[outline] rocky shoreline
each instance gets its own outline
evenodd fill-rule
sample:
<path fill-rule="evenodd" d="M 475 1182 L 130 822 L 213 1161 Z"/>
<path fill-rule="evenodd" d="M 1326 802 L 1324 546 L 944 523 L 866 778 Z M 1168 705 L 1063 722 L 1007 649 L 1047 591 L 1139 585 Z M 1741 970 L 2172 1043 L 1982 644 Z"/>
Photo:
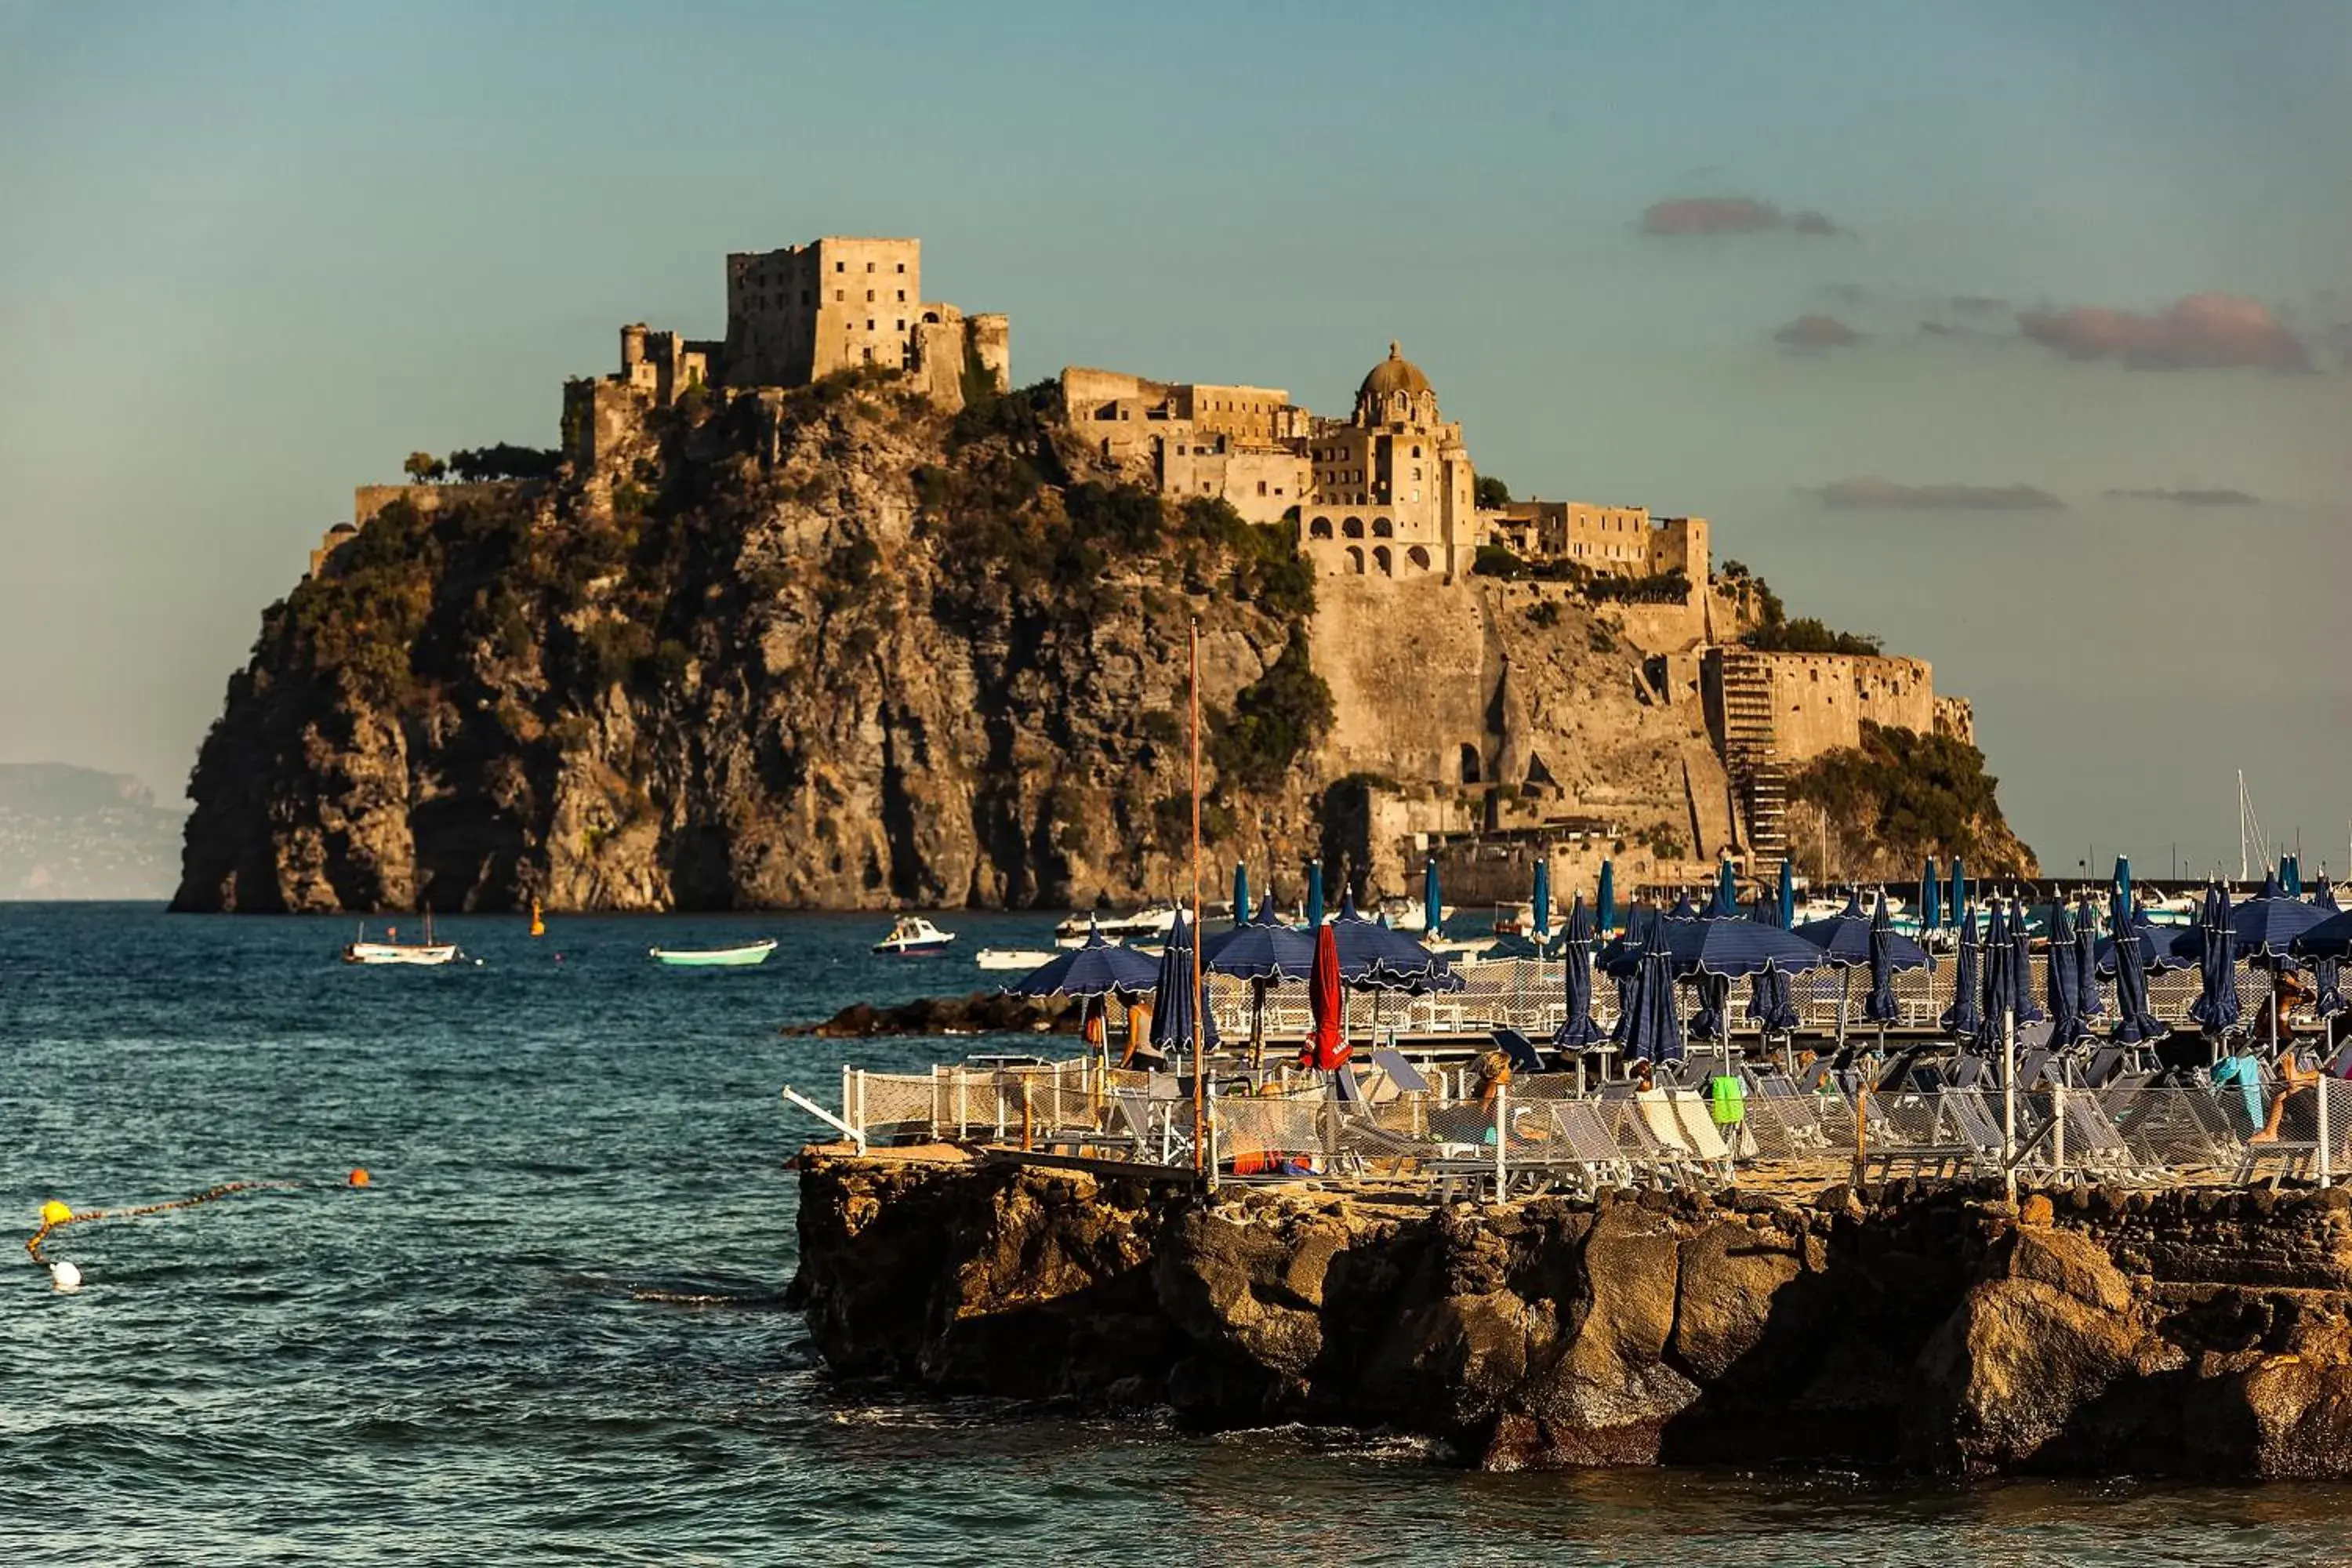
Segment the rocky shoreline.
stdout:
<path fill-rule="evenodd" d="M 2029 1195 L 2013 1207 L 1993 1189 L 1832 1187 L 1809 1203 L 1750 1194 L 1657 1194 L 1437 1207 L 1419 1194 L 1311 1189 L 1198 1190 L 1187 1180 L 1051 1168 L 1010 1158 L 811 1149 L 801 1157 L 800 1268 L 791 1293 L 834 1373 L 939 1392 L 1171 1409 L 1189 1425 L 1218 1430 L 1297 1420 L 1429 1436 L 1486 1469 L 1727 1461 L 1885 1467 L 1937 1474 L 2189 1475 L 2203 1479 L 2352 1477 L 2352 1192 L 2095 1191 Z"/>

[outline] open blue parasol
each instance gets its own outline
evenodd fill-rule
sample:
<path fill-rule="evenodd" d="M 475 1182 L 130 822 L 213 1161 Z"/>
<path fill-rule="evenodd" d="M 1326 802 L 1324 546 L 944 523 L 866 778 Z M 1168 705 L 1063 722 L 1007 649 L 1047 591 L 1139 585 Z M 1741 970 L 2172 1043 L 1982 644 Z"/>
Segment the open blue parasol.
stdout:
<path fill-rule="evenodd" d="M 1087 937 L 1082 946 L 1061 952 L 1036 969 L 1001 987 L 1003 994 L 1036 997 L 1061 995 L 1094 999 L 1111 994 L 1133 998 L 1153 989 L 1160 967 L 1151 957 L 1105 939 L 1091 917 Z"/>

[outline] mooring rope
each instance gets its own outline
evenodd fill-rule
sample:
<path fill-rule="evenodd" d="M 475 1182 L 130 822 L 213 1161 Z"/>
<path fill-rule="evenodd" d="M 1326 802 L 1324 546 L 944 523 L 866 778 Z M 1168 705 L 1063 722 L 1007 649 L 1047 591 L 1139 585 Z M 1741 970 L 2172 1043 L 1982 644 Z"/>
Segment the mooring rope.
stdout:
<path fill-rule="evenodd" d="M 133 1206 L 77 1210 L 56 1199 L 42 1205 L 39 1228 L 24 1245 L 36 1265 L 48 1268 L 51 1261 L 43 1256 L 42 1246 L 53 1232 L 72 1225 L 106 1220 L 128 1219 L 205 1205 L 245 1191 L 297 1189 L 316 1184 L 290 1180 L 228 1182 L 184 1198 Z M 343 1184 L 354 1187 L 368 1186 L 371 1178 L 364 1169 L 353 1169 Z"/>

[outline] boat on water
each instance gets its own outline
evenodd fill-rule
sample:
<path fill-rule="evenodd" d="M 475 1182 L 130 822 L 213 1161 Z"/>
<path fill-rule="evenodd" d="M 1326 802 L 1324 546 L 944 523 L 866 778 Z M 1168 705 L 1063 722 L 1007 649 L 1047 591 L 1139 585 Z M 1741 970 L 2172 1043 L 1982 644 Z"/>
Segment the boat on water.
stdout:
<path fill-rule="evenodd" d="M 1164 942 L 1180 913 L 1176 904 L 1152 905 L 1129 915 L 1104 917 L 1094 911 L 1076 911 L 1055 927 L 1055 946 L 1067 949 L 1084 946 L 1093 930 L 1097 930 L 1107 942 L 1132 943 L 1139 940 Z"/>
<path fill-rule="evenodd" d="M 1035 969 L 1053 960 L 1054 952 L 1045 950 L 1024 949 L 984 948 L 977 951 L 974 956 L 977 966 L 985 971 L 1027 971 Z"/>
<path fill-rule="evenodd" d="M 774 939 L 762 939 L 754 942 L 723 948 L 697 950 L 677 950 L 655 947 L 648 950 L 650 956 L 666 965 L 684 967 L 734 967 L 756 965 L 763 963 L 778 945 Z"/>
<path fill-rule="evenodd" d="M 424 942 L 400 942 L 396 928 L 387 927 L 383 942 L 371 942 L 366 938 L 363 921 L 353 942 L 346 945 L 341 957 L 347 964 L 433 966 L 450 964 L 460 956 L 456 943 L 441 943 L 435 942 L 429 912 L 425 917 L 425 931 Z"/>
<path fill-rule="evenodd" d="M 871 950 L 879 955 L 917 955 L 944 951 L 955 939 L 954 933 L 943 931 L 926 919 L 917 916 L 901 916 L 894 923 L 887 935 Z"/>

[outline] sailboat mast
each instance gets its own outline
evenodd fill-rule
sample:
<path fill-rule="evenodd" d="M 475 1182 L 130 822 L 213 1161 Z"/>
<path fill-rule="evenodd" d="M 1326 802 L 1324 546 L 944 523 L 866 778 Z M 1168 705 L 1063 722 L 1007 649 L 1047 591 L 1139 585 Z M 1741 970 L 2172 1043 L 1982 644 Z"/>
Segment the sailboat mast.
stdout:
<path fill-rule="evenodd" d="M 1199 677 L 1199 625 L 1197 616 L 1191 622 L 1189 647 L 1189 695 L 1191 735 L 1192 853 L 1192 1036 L 1193 1079 L 1193 1161 L 1196 1173 L 1207 1175 L 1205 1139 L 1206 1122 L 1200 926 L 1202 901 L 1201 844 L 1202 822 Z"/>

